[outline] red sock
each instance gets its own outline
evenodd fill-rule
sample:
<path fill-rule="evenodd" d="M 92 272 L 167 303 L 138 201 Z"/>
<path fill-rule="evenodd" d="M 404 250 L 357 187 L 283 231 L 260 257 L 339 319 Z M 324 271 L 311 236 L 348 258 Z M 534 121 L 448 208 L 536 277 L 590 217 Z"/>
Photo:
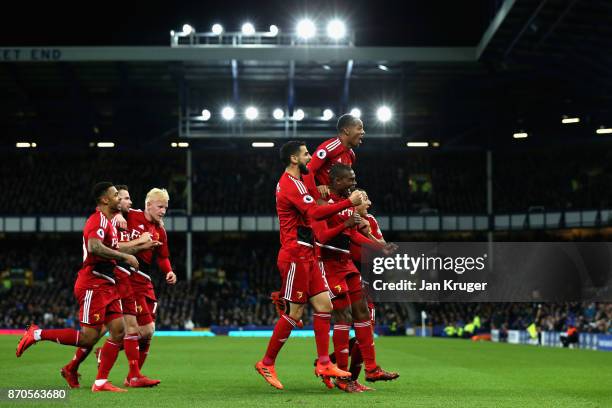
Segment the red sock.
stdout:
<path fill-rule="evenodd" d="M 293 328 L 297 326 L 297 322 L 288 315 L 287 314 L 283 314 L 276 324 L 271 338 L 270 339 L 266 353 L 263 359 L 263 363 L 268 366 L 275 365 L 275 360 L 280 350 L 289 337 Z"/>
<path fill-rule="evenodd" d="M 352 375 L 352 380 L 358 380 L 362 367 L 363 360 L 359 346 L 355 338 L 351 339 L 356 341 L 351 341 L 353 344 L 349 346 L 350 349 L 351 359 L 349 372 L 350 371 Z"/>
<path fill-rule="evenodd" d="M 110 340 L 106 340 L 101 350 L 100 355 L 100 364 L 98 370 L 96 380 L 104 380 L 108 379 L 108 375 L 116 360 L 120 349 L 120 343 L 116 343 Z"/>
<path fill-rule="evenodd" d="M 350 325 L 343 322 L 339 322 L 334 325 L 333 337 L 334 351 L 337 366 L 341 369 L 346 371 L 348 367 L 349 357 L 349 335 Z"/>
<path fill-rule="evenodd" d="M 66 366 L 66 368 L 72 371 L 78 371 L 81 362 L 85 360 L 92 350 L 91 348 L 80 347 L 76 350 L 75 354 L 72 359 Z"/>
<path fill-rule="evenodd" d="M 355 331 L 360 350 L 367 370 L 374 370 L 377 366 L 375 356 L 374 341 L 370 319 L 366 320 L 354 322 Z"/>
<path fill-rule="evenodd" d="M 329 341 L 330 321 L 331 317 L 330 313 L 313 313 L 313 324 L 318 357 L 318 361 L 323 364 L 326 364 L 330 362 L 329 353 Z M 335 358 L 339 358 L 337 354 Z"/>
<path fill-rule="evenodd" d="M 139 344 L 139 369 L 142 369 L 142 365 L 143 366 L 145 361 L 148 356 L 150 345 L 151 339 L 140 339 Z"/>
<path fill-rule="evenodd" d="M 129 364 L 129 369 L 128 378 L 142 377 L 142 375 L 140 371 L 139 364 L 140 355 L 139 350 L 139 338 L 137 332 L 132 334 L 126 334 L 123 341 L 124 350 Z"/>
<path fill-rule="evenodd" d="M 53 341 L 65 345 L 78 346 L 79 331 L 73 329 L 42 329 L 40 333 L 40 340 Z"/>

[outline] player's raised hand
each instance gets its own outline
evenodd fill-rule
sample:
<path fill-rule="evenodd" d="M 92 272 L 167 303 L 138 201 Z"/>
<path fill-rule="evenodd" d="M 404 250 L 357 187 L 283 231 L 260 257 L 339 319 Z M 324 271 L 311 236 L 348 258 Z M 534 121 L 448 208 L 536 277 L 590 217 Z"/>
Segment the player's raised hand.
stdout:
<path fill-rule="evenodd" d="M 139 265 L 137 258 L 133 255 L 129 254 L 124 254 L 125 256 L 125 262 L 129 265 L 135 269 L 138 269 Z"/>
<path fill-rule="evenodd" d="M 120 212 L 118 213 L 117 213 L 113 219 L 115 220 L 115 223 L 118 228 L 126 230 L 127 228 L 127 221 Z"/>
<path fill-rule="evenodd" d="M 330 192 L 329 187 L 326 185 L 318 185 L 317 188 L 321 197 L 323 198 L 327 198 Z"/>
<path fill-rule="evenodd" d="M 358 227 L 359 231 L 364 234 L 367 235 L 371 233 L 371 228 L 370 224 L 368 220 L 362 218 L 360 223 Z"/>
<path fill-rule="evenodd" d="M 353 205 L 356 206 L 361 204 L 363 200 L 363 193 L 360 191 L 357 190 L 353 191 L 349 197 L 350 200 Z"/>
<path fill-rule="evenodd" d="M 174 272 L 171 271 L 166 274 L 166 280 L 167 284 L 172 285 L 176 284 L 177 280 L 177 278 Z"/>

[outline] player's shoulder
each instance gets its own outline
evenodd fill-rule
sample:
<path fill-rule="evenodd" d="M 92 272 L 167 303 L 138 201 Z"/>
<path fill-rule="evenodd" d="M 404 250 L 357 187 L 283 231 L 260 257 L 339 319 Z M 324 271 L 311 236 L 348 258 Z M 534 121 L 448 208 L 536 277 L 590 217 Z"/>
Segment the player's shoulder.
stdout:
<path fill-rule="evenodd" d="M 127 219 L 130 220 L 135 220 L 144 218 L 144 213 L 142 210 L 138 209 L 131 209 L 131 207 L 128 211 L 127 215 Z"/>
<path fill-rule="evenodd" d="M 289 191 L 287 192 L 292 193 L 298 192 L 301 195 L 308 195 L 308 190 L 303 181 L 292 176 L 287 173 L 286 172 L 287 178 L 286 187 Z M 285 186 L 281 186 L 281 188 L 283 187 Z"/>
<path fill-rule="evenodd" d="M 86 227 L 97 227 L 106 228 L 111 224 L 106 216 L 100 211 L 95 212 L 89 216 L 86 222 Z"/>
<path fill-rule="evenodd" d="M 338 154 L 342 152 L 342 145 L 340 140 L 338 137 L 334 137 L 325 141 L 318 146 L 315 152 L 316 157 L 322 160 L 324 159 L 329 155 L 334 155 Z"/>
<path fill-rule="evenodd" d="M 378 226 L 378 223 L 375 217 L 374 216 L 374 215 L 368 213 L 367 216 L 368 220 L 377 224 Z"/>

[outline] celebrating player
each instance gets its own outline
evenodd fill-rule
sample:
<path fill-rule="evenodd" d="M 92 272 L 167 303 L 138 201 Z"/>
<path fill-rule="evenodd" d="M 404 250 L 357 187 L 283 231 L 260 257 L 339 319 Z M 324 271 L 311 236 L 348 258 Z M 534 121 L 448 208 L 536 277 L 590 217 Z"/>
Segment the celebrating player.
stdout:
<path fill-rule="evenodd" d="M 307 165 L 311 158 L 304 142 L 289 141 L 280 148 L 280 157 L 286 168 L 277 185 L 276 192 L 276 205 L 280 226 L 280 234 L 281 246 L 278 257 L 278 266 L 282 279 L 281 294 L 289 304 L 288 313 L 283 314 L 276 324 L 264 358 L 254 366 L 269 384 L 279 389 L 283 389 L 282 383 L 278 380 L 274 365 L 278 353 L 300 320 L 307 302 L 314 307 L 313 321 L 318 358 L 315 370 L 316 374 L 332 377 L 345 377 L 351 373 L 339 369 L 329 360 L 329 344 L 330 314 L 332 307 L 327 284 L 314 258 L 314 242 L 310 223 L 311 219 L 319 220 L 333 215 L 342 210 L 361 203 L 361 192 L 355 192 L 348 198 L 335 204 L 322 206 L 317 205 L 302 181 L 302 175 L 308 174 Z"/>
<path fill-rule="evenodd" d="M 313 222 L 313 228 L 317 241 L 321 269 L 326 277 L 333 296 L 333 315 L 335 321 L 333 339 L 336 363 L 340 369 L 348 370 L 349 352 L 349 332 L 351 324 L 354 326 L 358 344 L 366 366 L 366 380 L 371 382 L 392 380 L 398 377 L 397 373 L 384 371 L 376 362 L 373 334 L 368 306 L 363 294 L 361 276 L 351 259 L 350 248 L 351 242 L 389 252 L 392 248 L 370 240 L 364 236 L 353 227 L 361 224 L 361 216 L 351 207 L 326 220 Z M 354 171 L 348 166 L 343 164 L 336 164 L 330 170 L 329 203 L 333 204 L 344 199 L 355 186 L 356 182 Z M 348 392 L 359 392 L 364 390 L 356 382 L 341 379 L 336 381 L 337 387 Z"/>
<path fill-rule="evenodd" d="M 117 358 L 124 336 L 125 331 L 120 300 L 113 273 L 118 260 L 137 270 L 139 264 L 133 253 L 136 248 L 124 248 L 119 252 L 117 231 L 110 221 L 119 210 L 118 190 L 109 182 L 100 182 L 93 187 L 93 195 L 97 205 L 96 212 L 87 219 L 83 232 L 83 264 L 74 286 L 74 293 L 80 304 L 79 315 L 81 330 L 67 329 L 41 329 L 35 324 L 30 325 L 18 344 L 16 354 L 18 358 L 31 346 L 41 340 L 90 349 L 99 339 L 103 324 L 109 329 L 109 339 L 105 341 L 100 354 L 100 363 L 92 391 L 126 392 L 108 382 L 108 375 Z"/>
<path fill-rule="evenodd" d="M 123 340 L 123 346 L 129 365 L 129 372 L 124 382 L 124 386 L 137 387 L 150 387 L 159 384 L 159 380 L 150 379 L 140 373 L 139 362 L 140 358 L 139 345 L 138 325 L 136 317 L 136 303 L 130 281 L 130 276 L 136 270 L 120 262 L 116 266 L 114 274 L 123 312 L 126 334 Z M 125 219 L 132 204 L 127 185 L 117 185 L 120 212 L 110 221 L 117 227 L 119 234 L 119 249 L 135 247 L 134 251 L 138 252 L 161 245 L 159 241 L 152 240 L 149 233 L 145 233 L 138 238 L 130 241 L 127 231 L 127 223 L 123 223 L 123 228 L 118 226 L 117 218 L 121 213 Z M 61 369 L 61 373 L 71 388 L 79 388 L 79 377 L 78 370 L 80 363 L 91 353 L 91 348 L 79 347 L 71 361 Z M 107 331 L 105 326 L 100 332 L 101 336 Z M 96 352 L 99 356 L 99 348 Z"/>
<path fill-rule="evenodd" d="M 136 239 L 148 232 L 154 241 L 159 241 L 160 245 L 136 253 L 140 266 L 136 272 L 130 275 L 130 280 L 136 304 L 136 317 L 138 325 L 138 332 L 140 340 L 139 345 L 140 354 L 139 359 L 139 369 L 142 367 L 148 355 L 151 339 L 155 330 L 155 320 L 158 304 L 150 274 L 154 255 L 156 258 L 156 262 L 161 272 L 165 274 L 166 283 L 173 286 L 177 280 L 169 259 L 169 251 L 166 231 L 163 226 L 163 220 L 169 204 L 169 195 L 165 189 L 153 188 L 146 194 L 144 211 L 129 209 L 127 216 L 127 234 L 124 238 Z"/>
<path fill-rule="evenodd" d="M 326 198 L 329 193 L 329 173 L 332 166 L 337 163 L 341 163 L 353 167 L 356 160 L 356 156 L 353 149 L 360 145 L 365 134 L 363 123 L 360 119 L 349 114 L 344 114 L 338 119 L 337 126 L 337 136 L 320 144 L 308 166 L 309 174 L 305 175 L 304 181 L 311 192 L 317 198 Z"/>

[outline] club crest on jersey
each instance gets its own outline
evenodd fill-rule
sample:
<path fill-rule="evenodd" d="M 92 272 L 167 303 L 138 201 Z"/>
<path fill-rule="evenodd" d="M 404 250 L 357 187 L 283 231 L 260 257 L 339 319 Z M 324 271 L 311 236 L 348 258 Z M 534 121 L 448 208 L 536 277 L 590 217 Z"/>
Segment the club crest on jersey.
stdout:
<path fill-rule="evenodd" d="M 303 198 L 303 200 L 306 204 L 310 204 L 310 203 L 314 202 L 314 201 L 313 197 L 309 195 L 305 195 Z"/>
<path fill-rule="evenodd" d="M 320 159 L 324 159 L 326 157 L 327 153 L 328 152 L 324 149 L 321 149 L 316 152 L 316 156 Z"/>
<path fill-rule="evenodd" d="M 105 235 L 104 230 L 101 228 L 97 230 L 97 235 L 102 239 L 104 239 Z"/>
<path fill-rule="evenodd" d="M 143 309 L 141 305 L 137 305 L 136 308 L 137 312 L 140 313 L 141 313 Z"/>

